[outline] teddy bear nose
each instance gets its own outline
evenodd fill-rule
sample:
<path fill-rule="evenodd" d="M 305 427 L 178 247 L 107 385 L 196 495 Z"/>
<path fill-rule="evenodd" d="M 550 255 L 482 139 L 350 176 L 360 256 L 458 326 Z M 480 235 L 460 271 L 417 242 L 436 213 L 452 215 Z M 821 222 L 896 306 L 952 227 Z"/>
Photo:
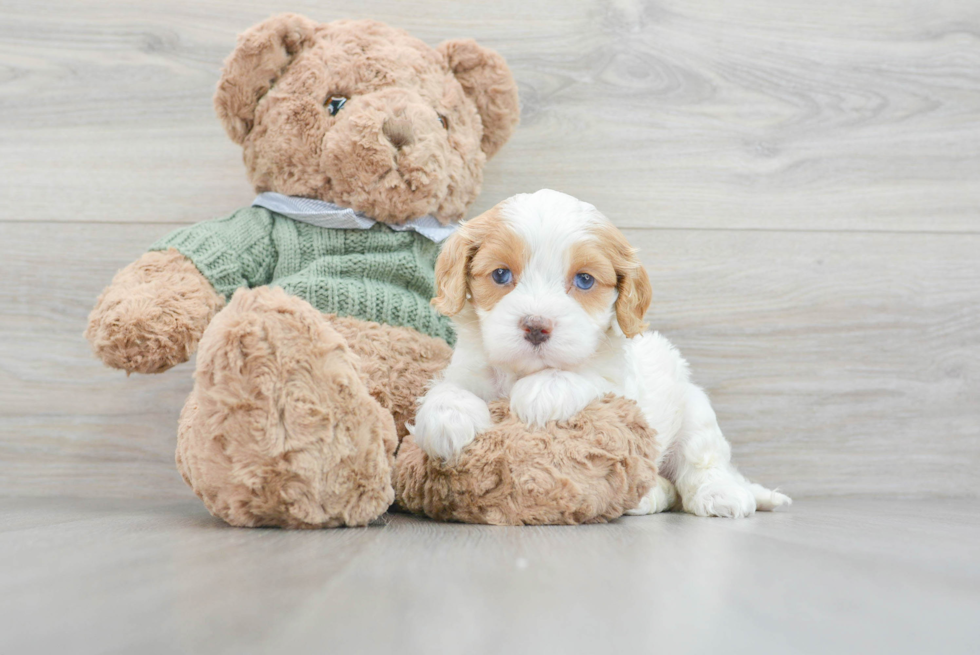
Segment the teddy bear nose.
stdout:
<path fill-rule="evenodd" d="M 382 127 L 382 132 L 395 148 L 399 150 L 413 143 L 414 137 L 411 123 L 407 119 L 389 117 L 384 120 Z"/>
<path fill-rule="evenodd" d="M 539 316 L 525 316 L 520 320 L 520 325 L 524 333 L 525 340 L 529 341 L 532 345 L 537 346 L 547 341 L 550 337 L 554 327 L 553 321 Z"/>

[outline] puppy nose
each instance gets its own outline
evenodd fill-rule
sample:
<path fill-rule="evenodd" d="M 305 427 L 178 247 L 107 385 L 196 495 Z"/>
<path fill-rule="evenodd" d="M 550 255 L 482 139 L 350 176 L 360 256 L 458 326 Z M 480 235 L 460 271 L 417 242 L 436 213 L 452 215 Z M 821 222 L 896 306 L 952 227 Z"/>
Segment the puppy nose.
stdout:
<path fill-rule="evenodd" d="M 382 131 L 384 135 L 392 144 L 395 148 L 399 150 L 414 143 L 414 136 L 411 123 L 407 119 L 387 117 L 384 121 L 382 127 Z"/>
<path fill-rule="evenodd" d="M 524 338 L 532 344 L 536 346 L 545 342 L 550 338 L 554 325 L 553 321 L 539 316 L 526 316 L 520 320 L 520 325 L 524 333 Z"/>

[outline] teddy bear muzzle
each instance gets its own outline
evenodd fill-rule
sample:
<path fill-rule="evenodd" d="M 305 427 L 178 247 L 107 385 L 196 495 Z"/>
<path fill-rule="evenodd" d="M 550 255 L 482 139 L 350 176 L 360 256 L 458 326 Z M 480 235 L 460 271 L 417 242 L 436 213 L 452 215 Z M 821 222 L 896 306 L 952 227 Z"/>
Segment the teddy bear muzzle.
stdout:
<path fill-rule="evenodd" d="M 252 181 L 258 190 L 274 190 L 289 195 L 332 198 L 337 204 L 350 207 L 383 222 L 398 224 L 424 215 L 437 213 L 449 191 L 451 170 L 455 170 L 450 131 L 444 125 L 445 119 L 416 93 L 403 89 L 388 89 L 350 98 L 333 115 L 311 96 L 271 92 L 259 108 L 257 126 L 244 143 L 246 162 L 252 171 Z"/>
<path fill-rule="evenodd" d="M 400 89 L 385 89 L 370 95 L 351 99 L 337 116 L 335 123 L 324 137 L 322 167 L 329 177 L 333 194 L 339 204 L 352 207 L 384 222 L 396 224 L 428 214 L 435 214 L 448 193 L 454 153 L 448 130 L 444 128 L 438 112 L 415 93 Z"/>

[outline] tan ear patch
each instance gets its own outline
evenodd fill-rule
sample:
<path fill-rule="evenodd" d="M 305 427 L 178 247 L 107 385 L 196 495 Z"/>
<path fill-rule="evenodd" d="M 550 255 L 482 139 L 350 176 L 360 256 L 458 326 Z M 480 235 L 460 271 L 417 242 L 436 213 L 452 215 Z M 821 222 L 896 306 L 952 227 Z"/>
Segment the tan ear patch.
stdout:
<path fill-rule="evenodd" d="M 575 244 L 570 251 L 570 262 L 567 273 L 566 287 L 570 295 L 592 316 L 599 316 L 608 310 L 617 286 L 618 276 L 607 249 L 595 242 L 588 241 Z M 585 290 L 579 289 L 575 284 L 575 278 L 580 272 L 594 277 L 594 283 L 591 289 Z"/>
<path fill-rule="evenodd" d="M 462 224 L 457 232 L 448 238 L 436 262 L 436 281 L 438 292 L 432 303 L 437 310 L 448 316 L 453 316 L 463 309 L 468 294 L 472 295 L 475 304 L 484 308 L 493 307 L 514 285 L 497 285 L 491 278 L 492 272 L 498 268 L 510 268 L 515 284 L 529 256 L 526 244 L 516 235 L 503 218 L 498 205 L 481 215 Z"/>
<path fill-rule="evenodd" d="M 482 309 L 489 311 L 505 296 L 514 289 L 530 257 L 530 253 L 527 244 L 502 220 L 493 231 L 488 234 L 473 256 L 468 280 L 473 303 Z M 511 281 L 507 284 L 499 284 L 491 277 L 494 271 L 503 268 L 511 271 Z"/>
<path fill-rule="evenodd" d="M 630 245 L 623 234 L 613 224 L 606 224 L 595 228 L 596 245 L 611 263 L 617 278 L 616 284 L 619 294 L 615 303 L 617 319 L 625 335 L 631 337 L 643 332 L 648 326 L 644 319 L 652 300 L 652 290 L 648 275 L 639 260 L 636 249 Z"/>

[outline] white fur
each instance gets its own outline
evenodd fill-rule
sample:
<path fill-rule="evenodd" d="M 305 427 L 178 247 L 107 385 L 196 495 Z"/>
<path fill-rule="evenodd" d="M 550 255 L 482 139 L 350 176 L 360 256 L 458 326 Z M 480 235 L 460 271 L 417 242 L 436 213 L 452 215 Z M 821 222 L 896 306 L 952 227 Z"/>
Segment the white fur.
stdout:
<path fill-rule="evenodd" d="M 602 394 L 597 386 L 577 373 L 558 369 L 547 368 L 518 379 L 514 384 L 510 393 L 510 407 L 520 420 L 532 426 L 542 427 L 550 420 L 564 421 L 574 416 Z"/>
<path fill-rule="evenodd" d="M 491 427 L 491 418 L 486 401 L 470 391 L 450 382 L 443 382 L 429 391 L 415 418 L 415 425 L 407 427 L 422 448 L 431 455 L 448 461 L 473 440 L 476 435 Z"/>
<path fill-rule="evenodd" d="M 486 402 L 510 396 L 512 409 L 523 422 L 536 425 L 569 418 L 608 391 L 636 400 L 657 437 L 661 451 L 658 466 L 662 479 L 630 514 L 658 513 L 680 504 L 685 511 L 702 516 L 742 517 L 792 503 L 788 496 L 748 482 L 731 463 L 731 447 L 724 437 L 705 392 L 691 382 L 687 362 L 667 339 L 655 331 L 626 339 L 618 323 L 612 302 L 607 311 L 593 317 L 565 289 L 570 246 L 584 239 L 596 238 L 590 228 L 609 221 L 590 204 L 551 190 L 515 196 L 502 206 L 502 218 L 528 244 L 531 257 L 514 289 L 487 312 L 468 303 L 454 319 L 459 338 L 450 365 L 422 400 L 413 431 L 416 441 L 429 455 L 449 459 L 491 424 Z M 527 315 L 544 316 L 555 323 L 550 339 L 537 347 L 524 340 L 520 320 Z"/>

